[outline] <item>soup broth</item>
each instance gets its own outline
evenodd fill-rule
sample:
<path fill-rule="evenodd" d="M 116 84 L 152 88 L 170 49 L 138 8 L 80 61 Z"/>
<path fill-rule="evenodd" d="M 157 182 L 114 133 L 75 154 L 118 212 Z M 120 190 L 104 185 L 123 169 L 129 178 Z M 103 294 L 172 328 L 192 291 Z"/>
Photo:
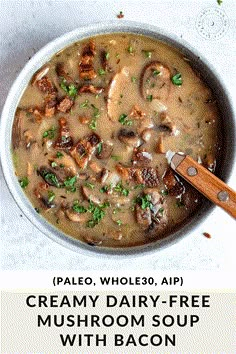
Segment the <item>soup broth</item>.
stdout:
<path fill-rule="evenodd" d="M 12 134 L 13 157 L 17 178 L 36 211 L 64 233 L 91 245 L 110 247 L 128 247 L 148 243 L 167 236 L 175 229 L 188 221 L 201 207 L 203 199 L 189 184 L 175 174 L 168 165 L 165 155 L 168 150 L 185 152 L 214 173 L 220 147 L 220 116 L 217 104 L 209 87 L 205 84 L 200 75 L 192 69 L 191 64 L 180 52 L 164 43 L 142 35 L 117 33 L 96 36 L 76 43 L 59 52 L 35 74 L 22 96 L 15 115 Z"/>

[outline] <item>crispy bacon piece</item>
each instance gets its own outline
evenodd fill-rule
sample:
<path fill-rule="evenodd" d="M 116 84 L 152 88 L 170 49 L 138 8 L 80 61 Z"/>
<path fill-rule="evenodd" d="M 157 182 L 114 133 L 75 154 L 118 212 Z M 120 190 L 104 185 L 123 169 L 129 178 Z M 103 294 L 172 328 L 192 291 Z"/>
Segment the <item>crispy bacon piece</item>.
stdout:
<path fill-rule="evenodd" d="M 63 113 L 64 113 L 68 112 L 71 108 L 73 106 L 74 102 L 70 97 L 66 96 L 59 102 L 59 104 L 57 106 L 57 110 Z"/>
<path fill-rule="evenodd" d="M 50 94 L 54 93 L 54 95 L 57 91 L 56 87 L 55 87 L 50 79 L 46 76 L 45 76 L 40 79 L 36 81 L 36 84 L 39 90 L 44 93 Z"/>
<path fill-rule="evenodd" d="M 130 117 L 137 120 L 142 119 L 146 117 L 146 113 L 141 110 L 137 105 L 134 105 L 132 108 L 132 109 L 129 115 Z"/>
<path fill-rule="evenodd" d="M 95 41 L 91 39 L 88 44 L 84 47 L 82 54 L 81 60 L 79 64 L 79 75 L 81 79 L 90 80 L 91 80 L 97 77 L 97 75 L 94 69 L 93 62 L 94 62 L 95 48 Z"/>
<path fill-rule="evenodd" d="M 59 123 L 60 127 L 59 136 L 55 143 L 54 147 L 57 149 L 64 150 L 69 150 L 72 148 L 73 144 L 73 140 L 70 134 L 69 127 L 68 129 L 66 118 L 65 119 L 64 117 L 59 119 Z"/>
<path fill-rule="evenodd" d="M 101 94 L 104 90 L 104 88 L 102 87 L 94 87 L 96 86 L 89 84 L 91 85 L 83 85 L 78 91 L 79 94 L 84 93 L 89 93 L 97 95 L 97 94 Z"/>
<path fill-rule="evenodd" d="M 97 145 L 101 140 L 99 136 L 95 133 L 90 134 L 90 135 L 79 140 L 77 143 L 70 151 L 71 156 L 72 156 L 79 167 L 83 169 L 86 168 L 88 163 L 91 159 L 93 152 L 94 152 Z"/>
<path fill-rule="evenodd" d="M 44 115 L 49 118 L 53 116 L 55 114 L 57 102 L 57 98 L 55 94 L 50 94 L 46 96 L 44 100 L 45 104 L 45 110 Z"/>

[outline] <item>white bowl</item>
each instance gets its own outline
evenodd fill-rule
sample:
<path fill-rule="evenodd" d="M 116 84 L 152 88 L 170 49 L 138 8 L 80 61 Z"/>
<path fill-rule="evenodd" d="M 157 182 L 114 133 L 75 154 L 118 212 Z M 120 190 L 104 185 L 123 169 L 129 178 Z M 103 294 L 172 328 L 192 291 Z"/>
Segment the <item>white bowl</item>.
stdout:
<path fill-rule="evenodd" d="M 30 59 L 17 78 L 12 86 L 4 106 L 1 119 L 0 146 L 2 166 L 5 179 L 11 193 L 19 206 L 30 221 L 41 231 L 55 241 L 75 251 L 85 254 L 94 254 L 104 256 L 112 255 L 127 256 L 136 256 L 155 252 L 176 242 L 196 229 L 206 218 L 212 211 L 213 207 L 210 202 L 206 202 L 199 212 L 196 213 L 193 218 L 180 228 L 165 238 L 146 245 L 127 248 L 116 248 L 92 247 L 78 240 L 72 238 L 50 224 L 45 219 L 35 212 L 34 208 L 22 190 L 15 175 L 14 170 L 11 153 L 11 137 L 12 127 L 16 109 L 21 97 L 33 74 L 48 61 L 55 53 L 77 41 L 100 34 L 122 32 L 141 34 L 166 42 L 179 50 L 187 57 L 191 60 L 191 65 L 199 71 L 206 82 L 211 88 L 220 103 L 219 106 L 221 114 L 225 119 L 222 119 L 223 133 L 225 138 L 223 156 L 216 173 L 220 178 L 227 182 L 232 174 L 232 170 L 235 165 L 235 153 L 233 148 L 236 134 L 235 119 L 233 111 L 232 99 L 226 89 L 222 84 L 216 72 L 211 69 L 211 65 L 193 48 L 188 44 L 174 35 L 154 26 L 128 21 L 113 21 L 105 24 L 101 23 L 96 24 L 87 27 L 79 28 L 60 37 L 54 40 L 45 46 Z"/>

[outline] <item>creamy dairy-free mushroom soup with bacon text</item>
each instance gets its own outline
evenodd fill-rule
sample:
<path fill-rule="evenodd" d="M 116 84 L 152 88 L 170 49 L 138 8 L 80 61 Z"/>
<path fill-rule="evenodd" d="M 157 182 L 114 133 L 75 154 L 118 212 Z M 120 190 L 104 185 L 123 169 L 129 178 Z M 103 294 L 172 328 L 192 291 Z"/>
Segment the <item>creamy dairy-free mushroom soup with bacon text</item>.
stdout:
<path fill-rule="evenodd" d="M 21 186 L 37 212 L 65 234 L 85 242 L 91 246 L 126 247 L 145 244 L 167 236 L 172 231 L 187 222 L 201 207 L 203 200 L 193 188 L 174 173 L 168 165 L 165 155 L 168 150 L 185 152 L 214 173 L 220 149 L 220 116 L 216 101 L 210 89 L 204 82 L 199 74 L 191 68 L 191 62 L 175 49 L 164 43 L 145 36 L 126 33 L 116 33 L 96 36 L 76 43 L 59 52 L 46 64 L 35 73 L 21 98 L 15 116 L 12 132 L 12 147 L 15 172 Z"/>

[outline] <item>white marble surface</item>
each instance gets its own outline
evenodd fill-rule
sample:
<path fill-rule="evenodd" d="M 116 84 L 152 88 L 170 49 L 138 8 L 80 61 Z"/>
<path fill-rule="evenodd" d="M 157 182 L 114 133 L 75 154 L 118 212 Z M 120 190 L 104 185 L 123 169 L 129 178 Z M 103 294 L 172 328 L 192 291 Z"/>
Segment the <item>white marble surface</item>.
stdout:
<path fill-rule="evenodd" d="M 235 39 L 236 35 L 236 3 L 231 0 L 223 0 L 223 4 L 219 7 L 216 0 L 200 0 L 196 1 L 182 0 L 166 1 L 162 0 L 130 1 L 126 0 L 112 1 L 66 1 L 0 0 L 0 40 L 1 44 L 0 59 L 0 108 L 2 108 L 9 89 L 17 74 L 32 55 L 45 44 L 60 35 L 77 27 L 98 21 L 117 20 L 116 15 L 122 10 L 126 19 L 150 23 L 173 32 L 178 36 L 183 38 L 203 53 L 217 71 L 232 94 L 236 103 Z M 200 228 L 174 246 L 159 252 L 154 255 L 130 260 L 123 260 L 105 259 L 79 255 L 53 242 L 34 227 L 21 212 L 10 195 L 1 172 L 0 176 L 1 188 L 0 204 L 2 270 L 122 270 L 148 270 L 152 271 L 165 270 L 226 270 L 235 269 L 236 263 L 235 251 L 236 239 L 235 221 L 220 209 L 215 209 L 214 213 L 202 224 Z M 196 27 L 196 19 L 202 11 L 209 8 L 224 11 L 227 17 L 228 31 L 219 39 L 206 39 L 199 34 Z M 205 230 L 212 235 L 212 239 L 206 239 L 202 234 Z M 236 182 L 232 177 L 229 183 L 236 190 Z M 209 23 L 213 32 L 213 27 L 219 25 L 217 17 L 214 24 Z"/>

